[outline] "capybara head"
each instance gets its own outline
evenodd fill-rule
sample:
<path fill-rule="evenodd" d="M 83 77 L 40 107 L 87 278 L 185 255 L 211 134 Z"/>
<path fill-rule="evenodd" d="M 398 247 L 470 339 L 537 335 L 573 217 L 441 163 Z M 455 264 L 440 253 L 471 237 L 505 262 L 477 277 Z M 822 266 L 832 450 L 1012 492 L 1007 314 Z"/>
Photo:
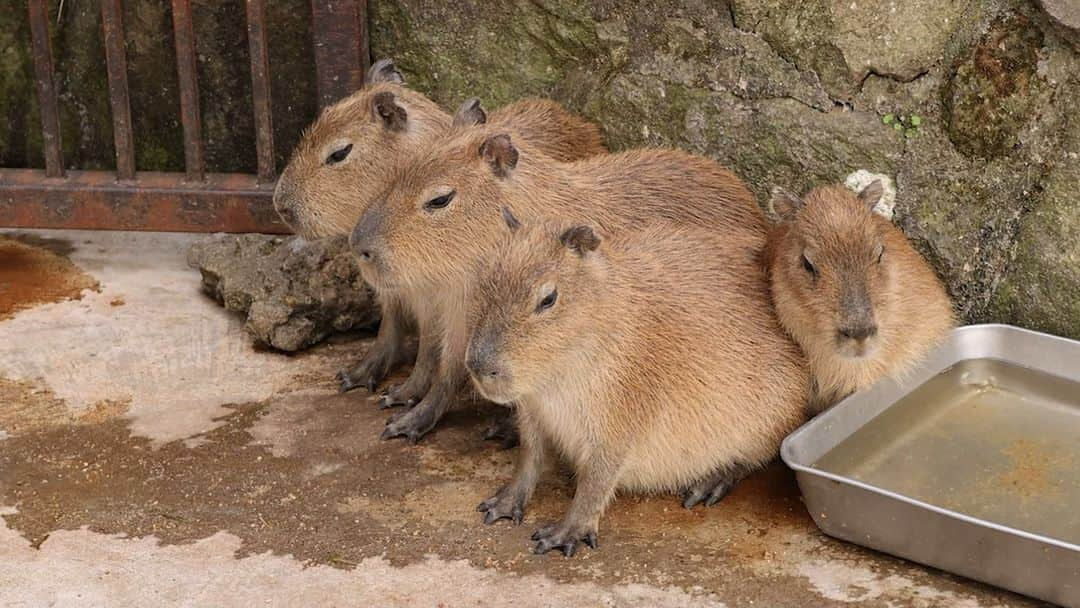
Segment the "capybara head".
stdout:
<path fill-rule="evenodd" d="M 427 145 L 449 126 L 449 116 L 424 96 L 403 86 L 403 78 L 389 59 L 374 63 L 367 75 L 364 87 L 346 98 L 326 108 L 305 132 L 277 183 L 272 202 L 280 216 L 296 232 L 308 239 L 349 233 L 364 209 L 386 188 L 395 167 L 407 155 Z"/>
<path fill-rule="evenodd" d="M 585 352 L 581 342 L 588 340 L 597 321 L 595 311 L 604 291 L 601 240 L 595 229 L 587 225 L 563 226 L 551 222 L 523 228 L 507 209 L 502 214 L 508 236 L 484 270 L 470 306 L 468 327 L 470 336 L 466 356 L 466 366 L 481 395 L 497 403 L 510 403 L 541 385 L 551 374 L 547 372 L 553 361 L 565 361 L 576 352 Z"/>
<path fill-rule="evenodd" d="M 513 206 L 511 182 L 518 167 L 519 151 L 513 136 L 508 131 L 484 125 L 482 115 L 472 99 L 464 105 L 455 118 L 455 127 L 436 148 L 415 156 L 401 168 L 390 186 L 379 199 L 364 211 L 351 234 L 350 243 L 362 262 L 361 268 L 366 280 L 376 287 L 453 285 L 465 280 L 477 261 L 497 243 L 505 230 L 498 210 L 505 204 Z"/>
<path fill-rule="evenodd" d="M 777 313 L 798 340 L 835 345 L 835 354 L 852 359 L 871 356 L 877 348 L 879 323 L 894 295 L 894 284 L 898 271 L 887 247 L 888 231 L 897 229 L 871 210 L 884 193 L 880 181 L 874 181 L 857 194 L 839 185 L 816 188 L 802 198 L 779 189 L 774 190 L 771 203 L 782 224 L 773 233 L 772 277 L 776 299 Z"/>

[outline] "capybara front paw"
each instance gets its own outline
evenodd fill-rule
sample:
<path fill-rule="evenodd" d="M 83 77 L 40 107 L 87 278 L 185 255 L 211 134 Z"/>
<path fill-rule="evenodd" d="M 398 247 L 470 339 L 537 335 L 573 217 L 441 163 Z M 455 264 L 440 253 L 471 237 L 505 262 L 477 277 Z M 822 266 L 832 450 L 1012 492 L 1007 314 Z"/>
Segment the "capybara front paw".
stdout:
<path fill-rule="evenodd" d="M 381 439 L 385 440 L 397 437 L 404 437 L 412 444 L 416 444 L 420 438 L 432 429 L 437 421 L 433 408 L 425 407 L 423 402 L 409 410 L 396 413 L 389 418 L 385 428 L 381 435 Z"/>
<path fill-rule="evenodd" d="M 722 472 L 707 477 L 692 485 L 683 492 L 683 508 L 690 509 L 701 503 L 706 507 L 710 507 L 716 504 L 726 496 L 735 486 L 742 477 L 743 474 Z"/>
<path fill-rule="evenodd" d="M 501 519 L 510 519 L 515 526 L 522 523 L 525 505 L 525 492 L 515 489 L 511 484 L 500 489 L 495 495 L 480 503 L 476 510 L 483 513 L 483 524 L 490 525 Z"/>
<path fill-rule="evenodd" d="M 337 375 L 341 392 L 346 392 L 359 387 L 366 387 L 368 391 L 374 393 L 377 387 L 390 373 L 395 364 L 396 357 L 388 349 L 376 345 L 371 348 L 361 361 L 355 368 L 342 370 Z"/>
<path fill-rule="evenodd" d="M 410 408 L 416 405 L 422 398 L 424 394 L 418 394 L 406 383 L 391 386 L 380 398 L 378 403 L 381 408 L 385 409 L 397 406 L 403 406 Z"/>
<path fill-rule="evenodd" d="M 546 525 L 537 530 L 532 536 L 532 540 L 537 542 L 533 550 L 537 554 L 543 554 L 553 549 L 558 549 L 568 558 L 575 554 L 578 543 L 583 543 L 593 549 L 598 547 L 597 534 L 595 526 L 581 526 L 568 523 L 563 521 Z"/>

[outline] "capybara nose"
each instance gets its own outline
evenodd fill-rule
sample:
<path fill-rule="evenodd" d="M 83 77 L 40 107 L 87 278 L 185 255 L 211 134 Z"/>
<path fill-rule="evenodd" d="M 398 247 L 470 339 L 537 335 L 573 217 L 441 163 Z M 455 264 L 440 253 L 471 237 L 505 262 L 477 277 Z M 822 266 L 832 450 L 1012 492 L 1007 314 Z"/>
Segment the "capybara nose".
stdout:
<path fill-rule="evenodd" d="M 497 379 L 499 375 L 497 368 L 488 361 L 478 357 L 469 357 L 466 363 L 466 367 L 473 376 L 479 380 Z"/>
<path fill-rule="evenodd" d="M 481 344 L 474 347 L 470 348 L 466 359 L 466 367 L 471 374 L 479 381 L 491 381 L 499 379 L 502 374 L 494 356 L 493 350 L 488 344 Z"/>
<path fill-rule="evenodd" d="M 353 252 L 364 262 L 369 263 L 374 260 L 374 249 L 372 245 L 364 232 L 358 226 L 350 233 L 349 240 L 349 245 Z"/>
<path fill-rule="evenodd" d="M 839 334 L 843 337 L 861 342 L 876 335 L 878 330 L 877 326 L 873 324 L 866 324 L 842 328 L 839 330 Z"/>

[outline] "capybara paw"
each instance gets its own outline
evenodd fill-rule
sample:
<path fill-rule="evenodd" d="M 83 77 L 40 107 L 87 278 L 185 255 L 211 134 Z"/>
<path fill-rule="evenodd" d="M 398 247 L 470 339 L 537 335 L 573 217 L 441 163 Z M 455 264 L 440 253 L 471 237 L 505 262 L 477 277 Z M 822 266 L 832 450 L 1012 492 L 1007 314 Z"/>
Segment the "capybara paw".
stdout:
<path fill-rule="evenodd" d="M 535 554 L 543 554 L 553 549 L 558 549 L 568 558 L 575 554 L 578 543 L 583 543 L 591 548 L 595 549 L 598 545 L 596 527 L 571 524 L 565 521 L 545 525 L 532 534 L 532 540 L 536 542 L 534 549 Z"/>
<path fill-rule="evenodd" d="M 418 440 L 433 428 L 436 422 L 433 409 L 425 407 L 421 404 L 411 409 L 394 414 L 388 420 L 385 428 L 381 435 L 381 439 L 385 440 L 397 437 L 404 437 L 411 444 L 416 444 Z"/>
<path fill-rule="evenodd" d="M 399 406 L 404 406 L 410 408 L 416 405 L 422 399 L 423 395 L 418 394 L 407 385 L 407 383 L 393 385 L 381 396 L 378 402 L 379 406 L 384 409 Z"/>
<path fill-rule="evenodd" d="M 364 385 L 363 384 L 359 377 L 354 377 L 353 370 L 343 369 L 336 374 L 336 379 L 339 383 L 339 392 L 347 392 Z"/>
<path fill-rule="evenodd" d="M 520 437 L 515 417 L 512 413 L 500 413 L 492 422 L 483 429 L 481 437 L 485 440 L 495 440 L 500 441 L 502 449 L 509 449 L 515 447 L 520 444 Z"/>
<path fill-rule="evenodd" d="M 337 374 L 341 392 L 346 392 L 355 388 L 364 387 L 370 392 L 374 393 L 377 387 L 392 371 L 395 357 L 387 349 L 376 346 L 369 351 L 355 368 L 343 370 Z"/>
<path fill-rule="evenodd" d="M 483 524 L 490 525 L 501 519 L 510 519 L 515 526 L 521 524 L 524 516 L 525 500 L 524 492 L 519 491 L 510 486 L 504 486 L 495 495 L 480 503 L 477 510 L 483 514 Z"/>
<path fill-rule="evenodd" d="M 683 494 L 683 508 L 690 509 L 702 503 L 706 507 L 713 506 L 725 497 L 737 484 L 739 477 L 734 475 L 714 475 L 706 478 L 689 487 Z"/>

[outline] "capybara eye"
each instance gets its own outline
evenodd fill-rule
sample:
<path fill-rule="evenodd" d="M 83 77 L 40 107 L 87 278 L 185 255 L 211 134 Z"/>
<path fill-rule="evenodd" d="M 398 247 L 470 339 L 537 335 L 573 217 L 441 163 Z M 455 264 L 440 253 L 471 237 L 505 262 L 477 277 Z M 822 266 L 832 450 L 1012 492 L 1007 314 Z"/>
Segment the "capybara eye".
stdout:
<path fill-rule="evenodd" d="M 803 268 L 809 273 L 816 276 L 817 272 L 816 268 L 814 266 L 806 256 L 802 254 L 801 259 Z"/>
<path fill-rule="evenodd" d="M 877 256 L 876 262 L 879 264 L 882 262 L 884 253 L 884 246 L 882 244 L 879 249 Z"/>
<path fill-rule="evenodd" d="M 445 208 L 452 200 L 457 192 L 452 191 L 449 193 L 429 200 L 425 205 L 425 209 L 430 210 Z"/>
<path fill-rule="evenodd" d="M 326 158 L 325 164 L 332 165 L 340 162 L 347 158 L 352 148 L 352 144 L 348 144 L 332 153 Z"/>
<path fill-rule="evenodd" d="M 546 296 L 541 300 L 537 306 L 537 312 L 541 312 L 545 310 L 550 309 L 555 303 L 557 299 L 558 295 L 557 290 L 554 290 Z"/>

